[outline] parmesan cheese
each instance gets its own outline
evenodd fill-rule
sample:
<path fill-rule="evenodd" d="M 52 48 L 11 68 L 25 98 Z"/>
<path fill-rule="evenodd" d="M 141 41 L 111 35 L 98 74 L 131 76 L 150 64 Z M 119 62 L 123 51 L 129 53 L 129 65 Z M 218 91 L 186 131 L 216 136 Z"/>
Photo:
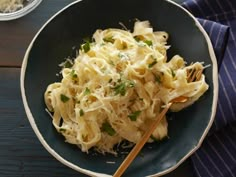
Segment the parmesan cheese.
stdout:
<path fill-rule="evenodd" d="M 23 8 L 23 4 L 25 0 L 0 0 L 0 12 L 3 13 L 9 13 L 14 12 L 22 8 Z"/>

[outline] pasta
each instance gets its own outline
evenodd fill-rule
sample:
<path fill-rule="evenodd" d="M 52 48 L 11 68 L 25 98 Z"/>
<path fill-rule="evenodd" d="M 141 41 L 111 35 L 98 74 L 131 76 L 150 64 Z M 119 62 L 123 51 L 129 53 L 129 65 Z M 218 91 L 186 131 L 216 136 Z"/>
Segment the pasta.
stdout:
<path fill-rule="evenodd" d="M 0 12 L 7 13 L 11 12 L 15 12 L 17 10 L 21 8 L 23 8 L 23 4 L 24 0 L 0 0 Z"/>
<path fill-rule="evenodd" d="M 170 47 L 167 45 L 168 33 L 161 31 L 153 31 L 153 29 L 148 21 L 136 21 L 134 27 L 133 33 L 125 30 L 112 28 L 103 30 L 98 29 L 93 35 L 93 41 L 82 44 L 78 55 L 74 61 L 68 60 L 64 63 L 61 82 L 53 83 L 48 86 L 44 95 L 46 105 L 48 110 L 53 113 L 53 124 L 58 132 L 62 134 L 65 138 L 66 142 L 77 145 L 86 153 L 92 146 L 98 151 L 102 153 L 116 153 L 114 146 L 125 140 L 134 144 L 138 142 L 144 133 L 159 114 L 164 106 L 173 99 L 183 95 L 189 99 L 184 103 L 176 103 L 171 106 L 171 111 L 179 111 L 195 102 L 208 89 L 208 85 L 205 81 L 205 77 L 202 73 L 200 80 L 192 82 L 187 82 L 187 74 L 190 70 L 197 69 L 204 69 L 203 64 L 198 62 L 192 64 L 187 67 L 183 58 L 177 55 L 167 61 L 167 49 Z M 148 141 L 160 140 L 167 136 L 168 132 L 168 124 L 165 116 Z"/>

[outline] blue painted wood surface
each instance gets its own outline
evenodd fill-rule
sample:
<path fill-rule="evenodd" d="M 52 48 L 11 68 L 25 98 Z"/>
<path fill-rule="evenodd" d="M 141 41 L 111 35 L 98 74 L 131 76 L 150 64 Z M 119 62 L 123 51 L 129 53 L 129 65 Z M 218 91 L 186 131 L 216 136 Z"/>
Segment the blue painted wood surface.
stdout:
<path fill-rule="evenodd" d="M 61 8 L 73 1 L 74 0 L 43 0 L 42 4 L 34 11 L 21 19 L 7 22 L 0 22 L 0 177 L 39 177 L 43 176 L 50 177 L 86 177 L 86 175 L 81 174 L 65 166 L 59 162 L 45 150 L 38 140 L 29 123 L 24 110 L 20 92 L 20 69 L 22 60 L 26 49 L 35 34 L 45 21 Z M 190 160 L 186 160 L 181 166 L 171 173 L 163 177 L 193 177 L 193 174 Z M 182 0 L 175 0 L 179 2 Z"/>

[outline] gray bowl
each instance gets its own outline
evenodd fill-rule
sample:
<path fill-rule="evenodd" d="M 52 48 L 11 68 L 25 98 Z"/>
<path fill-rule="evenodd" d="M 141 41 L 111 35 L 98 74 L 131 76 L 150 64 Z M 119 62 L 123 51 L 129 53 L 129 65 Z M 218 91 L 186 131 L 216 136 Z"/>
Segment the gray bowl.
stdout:
<path fill-rule="evenodd" d="M 189 63 L 197 61 L 202 61 L 212 66 L 205 70 L 206 80 L 209 85 L 209 89 L 200 100 L 190 107 L 180 112 L 170 114 L 169 125 L 169 139 L 158 143 L 154 143 L 150 145 L 145 145 L 141 153 L 134 161 L 123 176 L 131 177 L 159 175 L 165 174 L 173 170 L 199 148 L 213 121 L 216 110 L 216 106 L 218 94 L 217 65 L 213 49 L 208 36 L 196 19 L 188 12 L 180 6 L 171 1 L 163 0 L 121 0 L 117 1 L 103 0 L 84 0 L 75 2 L 66 7 L 55 15 L 41 28 L 32 41 L 26 52 L 22 66 L 21 77 L 21 88 L 23 101 L 27 115 L 33 129 L 44 147 L 57 159 L 64 164 L 80 172 L 93 176 L 101 176 L 112 175 L 124 159 L 123 155 L 118 156 L 95 154 L 92 152 L 88 154 L 81 152 L 81 150 L 73 145 L 65 143 L 63 137 L 57 133 L 52 124 L 52 120 L 46 111 L 43 96 L 45 90 L 48 84 L 60 80 L 56 75 L 60 70 L 59 63 L 63 62 L 66 57 L 74 55 L 72 48 L 74 46 L 80 46 L 83 38 L 87 36 L 91 36 L 95 30 L 99 28 L 120 27 L 119 22 L 121 22 L 131 30 L 135 19 L 150 21 L 155 30 L 162 30 L 167 31 L 170 35 L 169 44 L 172 44 L 168 54 L 170 58 L 175 54 L 180 54 Z M 106 162 L 115 162 L 111 164 Z"/>

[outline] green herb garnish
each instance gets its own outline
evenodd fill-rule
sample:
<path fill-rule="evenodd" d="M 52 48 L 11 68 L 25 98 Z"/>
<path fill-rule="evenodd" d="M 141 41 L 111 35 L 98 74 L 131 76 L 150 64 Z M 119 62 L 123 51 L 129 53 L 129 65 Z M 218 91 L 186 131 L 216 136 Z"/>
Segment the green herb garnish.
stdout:
<path fill-rule="evenodd" d="M 91 93 L 90 89 L 86 87 L 85 92 L 84 90 L 84 95 L 87 95 Z"/>
<path fill-rule="evenodd" d="M 79 114 L 80 112 L 80 116 L 83 116 L 84 114 L 83 108 L 82 110 L 81 108 Z"/>
<path fill-rule="evenodd" d="M 60 128 L 59 131 L 61 132 L 65 132 L 67 130 L 64 128 Z"/>
<path fill-rule="evenodd" d="M 128 87 L 132 88 L 133 87 L 135 86 L 135 82 L 133 81 L 128 81 Z"/>
<path fill-rule="evenodd" d="M 109 60 L 108 63 L 113 66 L 115 66 L 115 63 L 111 60 Z"/>
<path fill-rule="evenodd" d="M 116 132 L 115 131 L 109 123 L 109 121 L 108 123 L 107 121 L 103 123 L 101 129 L 102 131 L 107 133 L 111 136 L 115 135 Z"/>
<path fill-rule="evenodd" d="M 148 65 L 149 68 L 153 67 L 157 62 L 155 59 L 153 62 Z"/>
<path fill-rule="evenodd" d="M 112 82 L 112 78 L 110 79 L 109 79 L 108 83 L 111 83 Z"/>
<path fill-rule="evenodd" d="M 159 83 L 161 83 L 161 77 L 158 75 L 154 75 L 155 77 L 155 81 Z"/>
<path fill-rule="evenodd" d="M 143 42 L 149 46 L 152 46 L 153 44 L 151 40 L 146 40 Z"/>
<path fill-rule="evenodd" d="M 67 59 L 63 64 L 62 66 L 65 68 L 71 68 L 73 66 L 73 62 Z M 61 66 L 61 65 L 60 64 L 60 66 Z"/>
<path fill-rule="evenodd" d="M 69 101 L 70 98 L 63 94 L 62 95 L 61 93 L 60 98 L 63 103 L 67 103 L 65 102 Z"/>
<path fill-rule="evenodd" d="M 131 121 L 136 121 L 138 116 L 141 114 L 141 111 L 136 111 L 127 116 L 129 117 Z"/>
<path fill-rule="evenodd" d="M 78 77 L 74 69 L 73 71 L 72 69 L 71 74 L 72 79 L 76 79 Z"/>
<path fill-rule="evenodd" d="M 114 43 L 115 39 L 114 41 L 113 37 L 107 37 L 103 38 L 103 41 L 106 42 Z"/>
<path fill-rule="evenodd" d="M 124 82 L 122 83 L 121 83 L 117 85 L 114 87 L 115 93 L 115 95 L 121 94 L 120 95 L 124 96 L 126 92 L 126 83 Z"/>
<path fill-rule="evenodd" d="M 90 49 L 90 43 L 91 42 L 87 41 L 85 43 L 81 45 L 81 47 L 86 54 Z"/>
<path fill-rule="evenodd" d="M 135 85 L 134 81 L 131 81 L 127 80 L 129 81 L 125 81 L 121 82 L 123 81 L 120 79 L 118 81 L 119 84 L 118 84 L 113 88 L 115 92 L 115 95 L 121 94 L 120 95 L 124 96 L 126 93 L 127 88 L 131 88 L 135 86 Z"/>
<path fill-rule="evenodd" d="M 135 36 L 134 39 L 138 42 L 141 40 L 139 36 Z"/>
<path fill-rule="evenodd" d="M 175 73 L 173 69 L 170 68 L 172 77 L 175 77 Z"/>
<path fill-rule="evenodd" d="M 120 83 L 122 80 L 120 77 L 117 81 Z"/>

